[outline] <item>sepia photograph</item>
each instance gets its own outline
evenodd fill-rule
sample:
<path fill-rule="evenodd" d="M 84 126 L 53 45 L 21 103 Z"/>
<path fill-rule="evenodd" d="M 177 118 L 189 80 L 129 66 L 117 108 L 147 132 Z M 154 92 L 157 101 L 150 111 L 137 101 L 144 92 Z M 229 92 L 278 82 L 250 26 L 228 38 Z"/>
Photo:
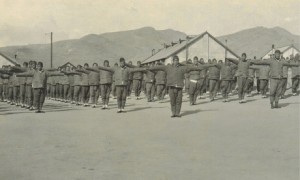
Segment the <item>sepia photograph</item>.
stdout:
<path fill-rule="evenodd" d="M 0 180 L 300 180 L 300 166 L 300 7 L 300 0 L 166 0 L 13 0 L 0 0 Z"/>

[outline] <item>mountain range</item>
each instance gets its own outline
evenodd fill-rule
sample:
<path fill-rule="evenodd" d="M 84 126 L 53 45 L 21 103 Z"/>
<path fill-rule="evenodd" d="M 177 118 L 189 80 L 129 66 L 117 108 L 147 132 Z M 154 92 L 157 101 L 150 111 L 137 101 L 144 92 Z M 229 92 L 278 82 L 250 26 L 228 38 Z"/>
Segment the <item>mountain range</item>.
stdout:
<path fill-rule="evenodd" d="M 133 30 L 100 34 L 90 34 L 78 39 L 67 40 L 55 42 L 53 44 L 53 65 L 56 67 L 70 61 L 73 65 L 97 62 L 101 64 L 106 59 L 110 60 L 112 63 L 117 62 L 120 57 L 123 57 L 128 60 L 132 60 L 134 63 L 139 60 L 143 60 L 152 55 L 153 51 L 163 48 L 165 44 L 169 44 L 180 39 L 185 39 L 187 35 L 183 32 L 170 29 L 162 30 L 156 30 L 151 27 L 145 27 Z M 277 47 L 285 46 L 293 44 L 299 49 L 300 45 L 300 35 L 295 35 L 280 27 L 269 28 L 261 27 L 257 27 L 244 30 L 234 33 L 216 38 L 223 42 L 227 41 L 227 46 L 232 50 L 238 54 L 246 52 L 250 58 L 254 56 L 261 57 L 270 50 L 273 44 Z M 0 48 L 0 52 L 16 59 L 20 63 L 31 59 L 45 62 L 46 67 L 50 66 L 50 44 L 35 44 L 33 45 L 11 46 Z"/>

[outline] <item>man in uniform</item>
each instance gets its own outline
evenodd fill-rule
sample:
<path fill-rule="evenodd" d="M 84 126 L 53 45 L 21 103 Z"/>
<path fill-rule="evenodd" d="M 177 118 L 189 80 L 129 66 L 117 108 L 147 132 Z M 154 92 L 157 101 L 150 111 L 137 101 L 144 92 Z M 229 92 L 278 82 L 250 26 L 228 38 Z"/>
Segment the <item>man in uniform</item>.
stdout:
<path fill-rule="evenodd" d="M 185 74 L 195 70 L 201 71 L 202 69 L 215 65 L 203 65 L 195 67 L 189 66 L 181 66 L 179 63 L 179 57 L 174 55 L 173 60 L 173 64 L 169 66 L 159 66 L 149 67 L 149 70 L 154 71 L 166 71 L 167 85 L 169 88 L 169 93 L 171 106 L 172 116 L 170 117 L 181 117 L 180 113 L 181 109 L 182 101 L 182 90 L 184 86 L 184 82 Z"/>

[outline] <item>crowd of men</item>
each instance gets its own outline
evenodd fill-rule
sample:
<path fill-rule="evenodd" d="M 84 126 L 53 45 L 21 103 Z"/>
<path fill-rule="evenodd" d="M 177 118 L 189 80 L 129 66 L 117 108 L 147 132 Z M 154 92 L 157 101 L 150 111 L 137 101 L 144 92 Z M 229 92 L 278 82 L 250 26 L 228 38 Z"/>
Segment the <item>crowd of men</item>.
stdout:
<path fill-rule="evenodd" d="M 171 64 L 164 65 L 164 61 L 143 66 L 139 60 L 135 66 L 132 62 L 126 63 L 125 58 L 120 58 L 119 63 L 115 63 L 111 68 L 108 60 L 104 60 L 103 67 L 94 62 L 91 67 L 86 62 L 83 66 L 71 67 L 60 67 L 56 69 L 43 69 L 43 63 L 34 61 L 24 62 L 22 68 L 20 65 L 10 66 L 3 66 L 0 70 L 0 101 L 23 108 L 33 110 L 37 113 L 41 113 L 45 99 L 49 99 L 82 106 L 95 108 L 100 98 L 102 102 L 102 109 L 108 109 L 110 97 L 117 99 L 118 107 L 117 113 L 125 112 L 126 99 L 130 98 L 133 91 L 136 100 L 140 100 L 141 91 L 145 94 L 148 102 L 155 102 L 155 95 L 158 102 L 163 102 L 166 95 L 169 94 L 170 100 L 172 117 L 181 117 L 180 113 L 181 109 L 183 91 L 185 90 L 189 95 L 190 105 L 195 105 L 198 98 L 203 99 L 208 92 L 210 101 L 216 100 L 217 95 L 222 95 L 223 102 L 229 102 L 229 96 L 233 95 L 237 92 L 240 103 L 245 103 L 245 95 L 251 96 L 254 89 L 254 84 L 256 84 L 256 91 L 261 94 L 263 99 L 267 97 L 267 91 L 269 91 L 271 109 L 280 108 L 279 103 L 279 98 L 285 98 L 285 94 L 287 87 L 288 78 L 292 79 L 292 91 L 293 95 L 298 95 L 298 91 L 300 79 L 300 61 L 299 54 L 292 56 L 288 59 L 283 58 L 279 50 L 276 50 L 273 56 L 266 60 L 249 60 L 244 52 L 240 59 L 235 59 L 227 58 L 224 60 L 209 59 L 206 64 L 203 58 L 196 57 L 183 63 L 179 63 L 179 56 L 174 56 Z M 291 68 L 292 73 L 291 77 L 288 76 L 288 69 Z"/>

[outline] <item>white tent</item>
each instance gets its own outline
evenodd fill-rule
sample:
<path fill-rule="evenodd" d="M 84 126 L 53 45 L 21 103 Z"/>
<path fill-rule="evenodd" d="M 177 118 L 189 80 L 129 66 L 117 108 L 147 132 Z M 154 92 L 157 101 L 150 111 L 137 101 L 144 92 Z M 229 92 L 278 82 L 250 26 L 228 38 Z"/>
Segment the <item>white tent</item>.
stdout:
<path fill-rule="evenodd" d="M 146 59 L 141 63 L 145 64 L 157 61 L 164 60 L 166 64 L 171 62 L 171 58 L 175 55 L 179 56 L 180 62 L 185 61 L 191 59 L 195 56 L 199 58 L 203 58 L 207 62 L 208 59 L 212 59 L 214 58 L 218 60 L 223 60 L 227 57 L 234 58 L 239 58 L 239 56 L 231 50 L 225 45 L 214 37 L 208 32 L 205 32 L 201 34 L 193 37 L 189 37 L 185 40 L 179 40 L 179 42 L 171 43 L 171 45 L 166 45 L 165 48 L 161 49 L 154 55 Z"/>
<path fill-rule="evenodd" d="M 274 48 L 274 47 L 263 56 L 262 59 L 266 59 L 271 58 L 269 57 L 275 53 L 275 50 L 280 50 L 281 53 L 284 58 L 289 57 L 289 59 L 291 55 L 295 56 L 298 52 L 299 54 L 300 52 L 294 45 L 288 45 L 290 46 L 285 46 L 278 48 Z"/>

